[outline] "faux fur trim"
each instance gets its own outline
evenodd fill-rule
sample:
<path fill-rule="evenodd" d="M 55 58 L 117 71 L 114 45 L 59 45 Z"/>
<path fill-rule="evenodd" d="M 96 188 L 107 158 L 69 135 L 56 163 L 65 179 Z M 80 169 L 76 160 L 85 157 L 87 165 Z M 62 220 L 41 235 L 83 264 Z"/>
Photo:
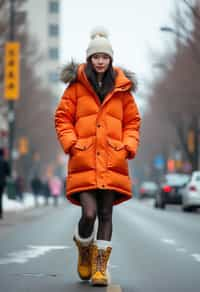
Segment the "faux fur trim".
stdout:
<path fill-rule="evenodd" d="M 112 242 L 111 241 L 99 240 L 95 240 L 94 243 L 98 248 L 99 249 L 107 249 L 107 247 L 112 247 Z"/>
<path fill-rule="evenodd" d="M 136 91 L 138 87 L 138 83 L 137 81 L 136 74 L 130 70 L 127 69 L 122 67 L 119 67 L 123 72 L 126 77 L 130 80 L 132 84 L 131 89 L 131 91 L 136 92 Z"/>
<path fill-rule="evenodd" d="M 75 81 L 76 81 L 78 68 L 79 66 L 79 64 L 75 62 L 73 60 L 67 64 L 63 67 L 62 72 L 61 70 L 60 80 L 65 83 L 71 83 Z"/>
<path fill-rule="evenodd" d="M 61 70 L 60 80 L 65 83 L 72 83 L 76 81 L 78 68 L 80 64 L 77 63 L 72 60 L 72 61 L 67 64 L 63 67 L 62 72 Z M 131 89 L 131 91 L 135 92 L 137 89 L 137 82 L 135 73 L 122 67 L 119 67 L 123 72 L 126 77 L 130 80 L 132 84 Z"/>
<path fill-rule="evenodd" d="M 75 228 L 74 235 L 75 239 L 79 241 L 80 242 L 82 243 L 80 244 L 87 245 L 89 245 L 92 241 L 93 243 L 94 237 L 94 230 L 92 233 L 88 238 L 83 238 L 79 235 L 78 226 L 77 224 Z"/>

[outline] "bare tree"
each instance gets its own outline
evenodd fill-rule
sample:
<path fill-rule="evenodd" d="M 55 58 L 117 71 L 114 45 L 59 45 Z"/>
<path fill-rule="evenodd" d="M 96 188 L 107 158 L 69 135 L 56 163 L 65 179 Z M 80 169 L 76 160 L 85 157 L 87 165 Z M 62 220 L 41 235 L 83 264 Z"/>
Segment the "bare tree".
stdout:
<path fill-rule="evenodd" d="M 152 119 L 148 121 L 148 127 L 150 127 L 150 121 L 154 126 L 156 118 L 159 123 L 156 134 L 161 148 L 172 143 L 176 146 L 174 147 L 180 146 L 185 156 L 191 163 L 193 169 L 197 169 L 198 165 L 198 147 L 198 122 L 200 103 L 200 87 L 198 77 L 200 74 L 200 37 L 199 33 L 200 29 L 199 12 L 199 3 L 196 2 L 195 5 L 191 5 L 188 1 L 183 1 L 189 10 L 186 14 L 178 19 L 178 26 L 182 29 L 178 31 L 168 28 L 168 31 L 175 33 L 179 39 L 179 44 L 178 49 L 174 55 L 169 52 L 167 56 L 162 57 L 158 62 L 165 64 L 164 69 L 164 73 L 160 79 L 155 81 L 152 87 L 152 91 L 149 97 L 152 113 Z M 194 141 L 188 141 L 188 133 L 192 128 L 194 132 Z M 190 31 L 184 23 L 188 23 L 189 16 L 192 24 Z M 145 130 L 144 134 L 147 140 L 147 141 L 151 141 L 149 137 L 148 130 Z M 163 136 L 163 132 L 168 135 L 168 143 Z M 166 132 L 163 124 L 168 125 L 168 132 Z M 191 151 L 191 143 L 194 143 L 193 151 Z"/>
<path fill-rule="evenodd" d="M 15 32 L 16 40 L 20 42 L 21 46 L 21 54 L 20 67 L 21 74 L 20 97 L 15 103 L 16 122 L 15 129 L 15 147 L 17 150 L 19 141 L 21 137 L 26 137 L 29 142 L 29 146 L 28 153 L 20 157 L 16 167 L 17 172 L 21 171 L 24 176 L 26 176 L 33 161 L 34 153 L 39 153 L 41 158 L 41 167 L 53 160 L 59 150 L 59 146 L 56 138 L 53 121 L 53 114 L 52 101 L 55 99 L 50 89 L 44 87 L 40 79 L 36 76 L 35 71 L 39 65 L 39 62 L 42 62 L 42 56 L 38 54 L 38 43 L 28 35 L 25 15 L 22 9 L 26 0 L 15 0 L 15 7 L 16 15 L 15 19 L 16 23 L 15 28 Z M 4 0 L 0 0 L 0 54 L 4 55 L 4 44 L 8 38 L 9 28 L 9 1 Z M 3 63 L 0 63 L 0 94 L 3 95 Z M 6 106 L 6 101 L 4 101 L 4 106 Z"/>

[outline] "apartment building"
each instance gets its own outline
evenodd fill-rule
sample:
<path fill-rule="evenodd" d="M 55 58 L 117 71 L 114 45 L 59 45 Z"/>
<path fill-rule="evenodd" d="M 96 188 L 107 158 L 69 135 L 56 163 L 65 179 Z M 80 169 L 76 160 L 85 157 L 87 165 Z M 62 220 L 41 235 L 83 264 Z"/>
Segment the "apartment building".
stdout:
<path fill-rule="evenodd" d="M 34 0 L 27 0 L 26 8 L 27 12 L 27 20 L 28 30 L 31 35 L 37 43 L 40 55 L 41 55 L 41 61 L 37 66 L 37 73 L 45 84 L 57 95 L 60 90 L 59 75 L 60 43 L 60 24 L 59 26 L 60 18 L 60 0 L 42 0 L 38 1 Z"/>

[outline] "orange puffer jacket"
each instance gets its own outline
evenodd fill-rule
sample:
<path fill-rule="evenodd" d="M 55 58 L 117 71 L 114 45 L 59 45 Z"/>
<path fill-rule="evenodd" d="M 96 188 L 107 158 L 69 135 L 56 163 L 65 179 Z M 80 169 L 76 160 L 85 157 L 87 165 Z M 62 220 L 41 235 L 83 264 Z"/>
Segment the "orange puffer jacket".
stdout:
<path fill-rule="evenodd" d="M 116 191 L 116 198 L 113 204 L 118 204 L 131 198 L 132 192 L 131 178 L 129 177 L 128 164 L 127 159 L 131 159 L 135 157 L 139 142 L 140 117 L 136 103 L 130 91 L 134 85 L 133 81 L 126 77 L 122 69 L 118 68 L 114 68 L 117 74 L 116 78 L 115 87 L 104 99 L 102 104 L 87 78 L 84 69 L 86 64 L 77 65 L 77 68 L 73 63 L 67 66 L 63 72 L 63 81 L 70 82 L 64 93 L 55 113 L 55 126 L 58 138 L 65 153 L 69 154 L 68 167 L 68 172 L 66 185 L 67 197 L 72 203 L 80 205 L 79 197 L 78 193 L 85 190 L 100 189 L 108 189 Z"/>

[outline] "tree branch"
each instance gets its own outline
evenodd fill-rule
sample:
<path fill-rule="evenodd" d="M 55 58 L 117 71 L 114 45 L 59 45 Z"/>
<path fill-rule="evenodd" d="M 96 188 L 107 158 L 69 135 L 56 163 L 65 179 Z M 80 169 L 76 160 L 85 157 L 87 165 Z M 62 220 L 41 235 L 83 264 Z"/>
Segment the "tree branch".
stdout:
<path fill-rule="evenodd" d="M 191 163 L 193 159 L 193 157 L 189 151 L 188 150 L 187 142 L 185 141 L 184 137 L 184 133 L 183 128 L 180 122 L 177 126 L 176 124 L 176 130 L 181 143 L 186 154 L 190 161 Z"/>
<path fill-rule="evenodd" d="M 183 0 L 183 1 L 186 5 L 192 12 L 193 16 L 200 22 L 200 15 L 197 11 L 194 6 L 191 6 L 193 5 L 186 0 Z"/>

